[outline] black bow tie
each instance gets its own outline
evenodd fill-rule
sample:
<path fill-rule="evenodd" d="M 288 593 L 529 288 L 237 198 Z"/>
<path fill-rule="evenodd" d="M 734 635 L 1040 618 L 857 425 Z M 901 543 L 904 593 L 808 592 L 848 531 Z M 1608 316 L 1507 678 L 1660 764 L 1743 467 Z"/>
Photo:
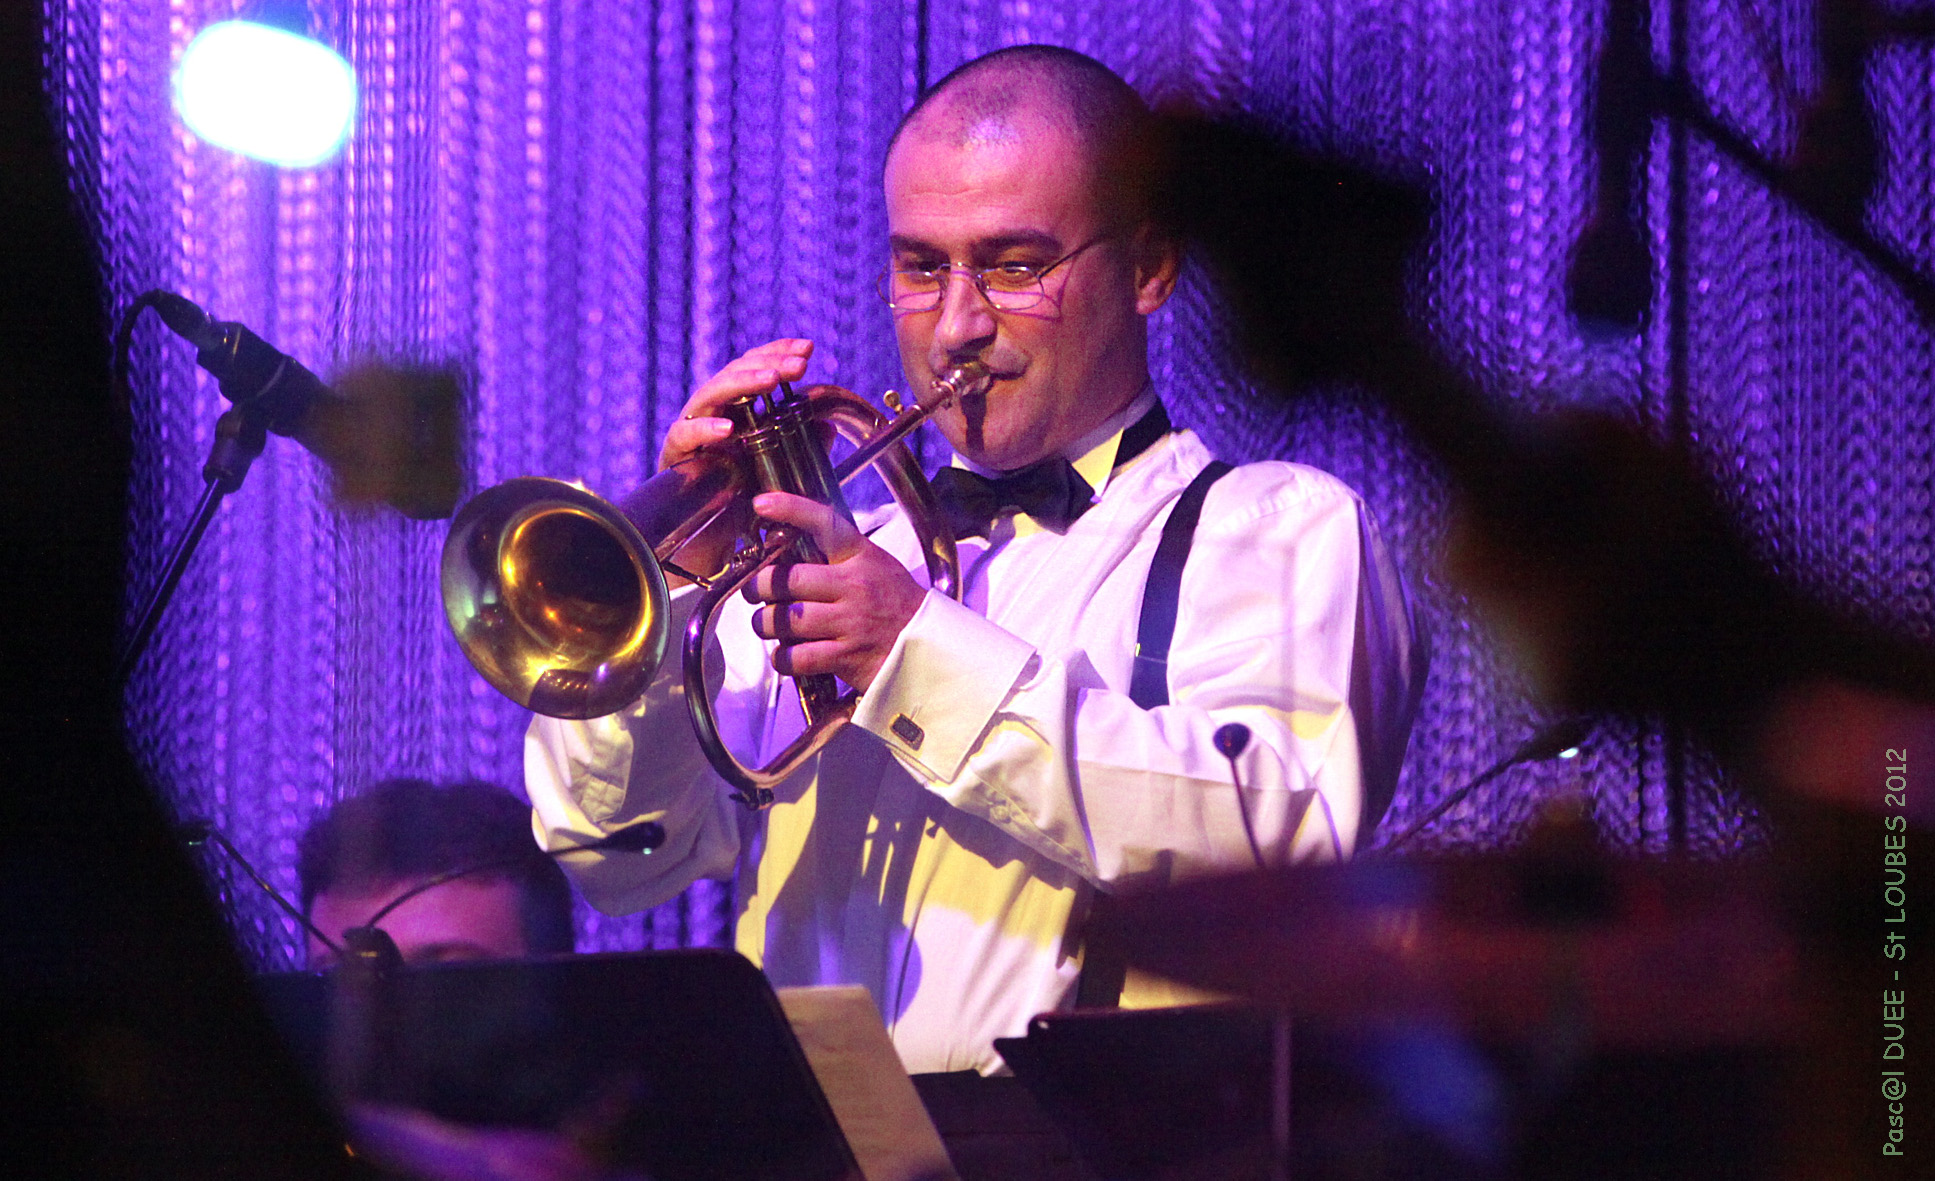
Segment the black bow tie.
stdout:
<path fill-rule="evenodd" d="M 1067 460 L 1056 457 L 1005 476 L 988 478 L 963 468 L 951 467 L 940 469 L 931 482 L 944 521 L 957 538 L 985 535 L 994 519 L 1009 508 L 1022 511 L 1049 528 L 1063 530 L 1093 504 L 1093 489 Z"/>
<path fill-rule="evenodd" d="M 1024 512 L 1050 529 L 1065 530 L 1094 504 L 1094 490 L 1066 459 L 1053 458 L 1001 477 L 985 477 L 959 467 L 942 468 L 930 482 L 943 517 L 957 539 L 987 534 L 994 519 L 1009 508 Z M 1173 429 L 1164 407 L 1159 402 L 1123 432 L 1113 466 L 1119 469 Z"/>

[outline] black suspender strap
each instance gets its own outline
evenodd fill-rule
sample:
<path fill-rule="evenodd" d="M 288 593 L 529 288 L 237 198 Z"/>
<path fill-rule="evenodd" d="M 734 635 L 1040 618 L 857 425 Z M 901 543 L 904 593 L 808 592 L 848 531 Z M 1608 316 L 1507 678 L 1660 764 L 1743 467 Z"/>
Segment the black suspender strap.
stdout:
<path fill-rule="evenodd" d="M 1191 549 L 1202 506 L 1211 485 L 1233 468 L 1227 462 L 1213 461 L 1198 474 L 1181 495 L 1164 524 L 1146 582 L 1137 632 L 1137 648 L 1131 675 L 1130 698 L 1145 710 L 1168 704 L 1167 661 L 1176 621 L 1182 573 Z M 1127 968 L 1120 946 L 1099 931 L 1114 903 L 1110 896 L 1098 891 L 1092 893 L 1090 913 L 1085 924 L 1083 967 L 1078 982 L 1076 1005 L 1083 1008 L 1113 1008 L 1119 1003 Z"/>
<path fill-rule="evenodd" d="M 1224 461 L 1212 461 L 1198 474 L 1181 495 L 1164 524 L 1147 579 L 1141 607 L 1129 695 L 1140 708 L 1147 709 L 1168 704 L 1167 661 L 1175 627 L 1182 575 L 1191 547 L 1203 504 L 1210 486 L 1233 468 Z"/>

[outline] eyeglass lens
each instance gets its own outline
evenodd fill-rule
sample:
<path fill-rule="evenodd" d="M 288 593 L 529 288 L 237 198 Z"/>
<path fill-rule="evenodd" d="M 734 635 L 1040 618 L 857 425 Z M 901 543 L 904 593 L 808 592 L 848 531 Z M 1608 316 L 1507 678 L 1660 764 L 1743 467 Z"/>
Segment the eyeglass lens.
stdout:
<path fill-rule="evenodd" d="M 1040 273 L 1029 272 L 1024 276 L 1003 272 L 999 267 L 977 271 L 956 271 L 952 268 L 937 268 L 930 270 L 891 270 L 882 276 L 882 295 L 891 306 L 900 311 L 925 311 L 938 307 L 944 298 L 946 287 L 954 274 L 959 273 L 968 278 L 996 310 L 1024 310 L 1038 304 L 1045 296 Z"/>

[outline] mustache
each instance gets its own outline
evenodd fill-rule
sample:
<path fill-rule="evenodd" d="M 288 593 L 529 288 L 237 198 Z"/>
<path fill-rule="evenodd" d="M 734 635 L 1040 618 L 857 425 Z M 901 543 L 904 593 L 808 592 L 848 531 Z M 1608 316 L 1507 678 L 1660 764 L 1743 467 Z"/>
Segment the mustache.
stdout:
<path fill-rule="evenodd" d="M 972 360 L 986 366 L 995 383 L 1018 378 L 1027 370 L 1027 358 L 1003 354 L 1007 351 L 996 345 L 988 348 L 948 354 L 929 366 L 928 380 L 951 367 Z M 955 403 L 955 408 L 961 414 L 964 427 L 964 444 L 969 450 L 980 451 L 985 447 L 990 391 L 962 396 Z"/>

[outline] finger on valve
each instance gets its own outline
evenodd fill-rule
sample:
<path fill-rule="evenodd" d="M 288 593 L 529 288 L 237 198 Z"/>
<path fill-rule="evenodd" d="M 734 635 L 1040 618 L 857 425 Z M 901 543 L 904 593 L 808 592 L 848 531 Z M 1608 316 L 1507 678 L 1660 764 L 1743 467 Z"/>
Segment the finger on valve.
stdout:
<path fill-rule="evenodd" d="M 766 343 L 735 358 L 695 390 L 668 431 L 660 458 L 660 470 L 688 459 L 694 451 L 729 435 L 732 426 L 718 412 L 729 403 L 770 391 L 781 381 L 796 381 L 803 378 L 813 345 L 809 340 L 789 338 Z"/>

